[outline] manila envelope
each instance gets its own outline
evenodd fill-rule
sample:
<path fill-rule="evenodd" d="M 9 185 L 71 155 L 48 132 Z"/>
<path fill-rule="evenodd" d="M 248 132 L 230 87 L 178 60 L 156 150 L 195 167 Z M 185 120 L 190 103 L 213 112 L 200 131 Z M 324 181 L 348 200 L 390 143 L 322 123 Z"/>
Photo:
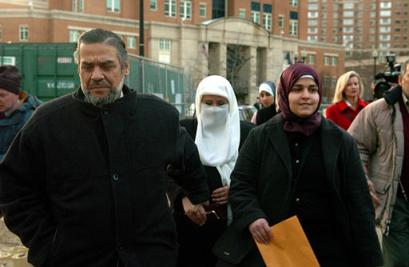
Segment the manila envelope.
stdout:
<path fill-rule="evenodd" d="M 297 217 L 293 216 L 271 227 L 272 239 L 269 243 L 264 244 L 256 242 L 258 248 L 267 267 L 318 267 L 320 266 L 317 260 L 306 236 L 301 226 Z"/>

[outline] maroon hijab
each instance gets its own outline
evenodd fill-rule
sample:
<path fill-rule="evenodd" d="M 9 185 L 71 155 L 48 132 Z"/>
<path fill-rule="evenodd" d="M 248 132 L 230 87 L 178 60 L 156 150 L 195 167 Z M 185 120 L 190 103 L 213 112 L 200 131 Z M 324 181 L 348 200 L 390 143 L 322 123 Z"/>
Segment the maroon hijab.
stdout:
<path fill-rule="evenodd" d="M 308 136 L 315 132 L 316 129 L 320 126 L 321 122 L 321 116 L 319 112 L 319 108 L 321 104 L 322 96 L 322 85 L 319 77 L 315 70 L 310 66 L 306 64 L 301 63 L 297 63 L 291 65 L 281 73 L 280 82 L 278 86 L 278 98 L 279 108 L 281 111 L 285 120 L 284 125 L 284 131 L 289 132 L 296 132 L 301 133 Z M 318 87 L 319 98 L 319 102 L 316 110 L 311 116 L 306 118 L 302 118 L 298 117 L 291 112 L 289 107 L 289 103 L 288 96 L 292 87 L 293 87 L 297 80 L 304 75 L 311 75 Z"/>

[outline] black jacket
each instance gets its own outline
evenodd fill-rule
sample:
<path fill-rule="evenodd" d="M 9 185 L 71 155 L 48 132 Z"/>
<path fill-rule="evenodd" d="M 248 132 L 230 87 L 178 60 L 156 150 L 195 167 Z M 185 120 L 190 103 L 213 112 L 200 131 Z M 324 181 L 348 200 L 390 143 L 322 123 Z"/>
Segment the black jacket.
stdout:
<path fill-rule="evenodd" d="M 288 217 L 287 203 L 293 202 L 291 183 L 292 171 L 290 150 L 287 137 L 283 129 L 283 120 L 282 115 L 277 115 L 266 123 L 252 130 L 240 152 L 235 168 L 232 174 L 231 187 L 229 193 L 229 201 L 232 205 L 234 221 L 214 247 L 214 252 L 221 258 L 230 263 L 237 264 L 250 253 L 256 249 L 255 243 L 251 238 L 248 228 L 249 224 L 259 218 L 266 218 L 270 225 L 274 225 Z M 370 198 L 367 184 L 357 149 L 352 137 L 327 120 L 323 118 L 320 130 L 323 164 L 331 196 L 330 202 L 335 216 L 334 226 L 344 239 L 343 242 L 350 254 L 350 261 L 359 266 L 382 266 L 382 257 L 377 237 L 375 232 L 374 211 Z M 253 262 L 247 262 L 245 266 L 260 266 Z"/>
<path fill-rule="evenodd" d="M 264 123 L 277 114 L 276 107 L 275 103 L 274 105 L 273 103 L 271 106 L 258 110 L 256 114 L 256 125 L 260 125 Z"/>
<path fill-rule="evenodd" d="M 209 198 L 205 177 L 196 148 L 188 135 L 179 126 L 177 109 L 156 97 L 139 95 L 124 86 L 124 97 L 100 109 L 82 101 L 83 95 L 81 90 L 50 102 L 39 108 L 30 121 L 17 136 L 0 167 L 0 207 L 4 213 L 7 226 L 20 237 L 29 250 L 29 262 L 36 266 L 116 266 L 119 260 L 124 266 L 162 266 L 163 261 L 171 265 L 176 259 L 176 230 L 166 195 L 168 176 L 166 170 L 169 166 L 184 165 L 185 175 L 180 175 L 178 182 L 183 186 L 193 203 L 201 203 Z M 179 149 L 176 143 L 185 145 L 184 149 Z"/>

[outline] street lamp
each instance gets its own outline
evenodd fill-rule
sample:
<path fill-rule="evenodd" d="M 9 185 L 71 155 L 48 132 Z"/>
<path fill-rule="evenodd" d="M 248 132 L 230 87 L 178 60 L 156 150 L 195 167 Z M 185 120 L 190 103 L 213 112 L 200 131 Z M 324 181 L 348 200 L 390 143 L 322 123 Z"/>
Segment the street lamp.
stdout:
<path fill-rule="evenodd" d="M 372 52 L 372 56 L 374 60 L 373 69 L 373 76 L 375 80 L 376 72 L 376 67 L 378 55 L 378 53 L 377 49 L 374 49 Z"/>

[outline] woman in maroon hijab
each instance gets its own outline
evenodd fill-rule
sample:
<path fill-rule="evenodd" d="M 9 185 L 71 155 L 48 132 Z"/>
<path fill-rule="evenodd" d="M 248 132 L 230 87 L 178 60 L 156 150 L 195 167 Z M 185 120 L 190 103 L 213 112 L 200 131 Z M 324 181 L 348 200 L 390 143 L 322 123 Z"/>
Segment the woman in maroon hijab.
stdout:
<path fill-rule="evenodd" d="M 297 215 L 315 254 L 321 266 L 382 266 L 382 258 L 378 241 L 375 231 L 374 212 L 366 180 L 356 146 L 353 140 L 348 134 L 329 122 L 318 112 L 321 101 L 322 91 L 321 82 L 315 70 L 305 64 L 293 64 L 282 73 L 278 90 L 279 106 L 281 113 L 261 126 L 252 130 L 241 150 L 232 175 L 229 199 L 233 212 L 233 222 L 222 237 L 216 244 L 214 251 L 220 260 L 217 266 L 265 266 L 253 239 L 266 244 L 275 238 L 271 234 L 270 227 L 292 216 Z"/>

